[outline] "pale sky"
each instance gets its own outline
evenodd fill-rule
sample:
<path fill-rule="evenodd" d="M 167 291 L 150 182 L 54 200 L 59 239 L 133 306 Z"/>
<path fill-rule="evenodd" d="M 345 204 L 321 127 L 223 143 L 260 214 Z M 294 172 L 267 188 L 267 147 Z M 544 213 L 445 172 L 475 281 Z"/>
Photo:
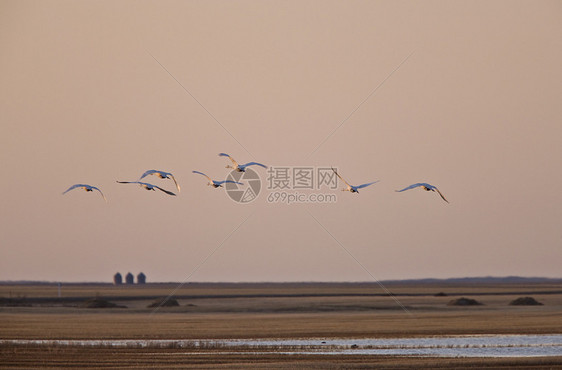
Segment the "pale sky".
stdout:
<path fill-rule="evenodd" d="M 0 163 L 3 176 L 0 206 L 0 280 L 111 281 L 114 272 L 146 273 L 148 281 L 365 281 L 395 279 L 509 275 L 561 277 L 562 255 L 562 1 L 88 1 L 0 1 Z M 267 202 L 267 170 L 253 167 L 262 179 L 262 192 L 254 202 L 242 205 L 231 200 L 223 189 L 211 189 L 195 169 L 221 180 L 226 179 L 228 160 L 216 154 L 227 152 L 240 162 L 257 161 L 273 167 L 335 167 L 352 185 L 381 180 L 357 194 L 325 189 L 312 192 L 336 195 L 335 203 L 284 204 Z M 114 181 L 134 181 L 148 169 L 171 171 L 183 188 L 176 198 Z M 416 189 L 401 193 L 393 191 L 419 181 L 437 185 L 451 204 L 444 203 L 437 194 Z M 76 182 L 99 186 L 110 202 L 106 204 L 98 194 L 76 190 L 60 195 Z M 174 192 L 173 182 L 150 177 L 145 180 Z"/>

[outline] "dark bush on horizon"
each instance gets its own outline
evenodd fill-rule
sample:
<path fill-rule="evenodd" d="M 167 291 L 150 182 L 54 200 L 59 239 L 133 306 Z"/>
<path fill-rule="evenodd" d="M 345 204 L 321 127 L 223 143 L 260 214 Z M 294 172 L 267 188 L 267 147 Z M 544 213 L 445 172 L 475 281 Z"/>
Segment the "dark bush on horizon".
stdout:
<path fill-rule="evenodd" d="M 456 299 L 452 300 L 447 303 L 448 306 L 468 306 L 483 305 L 483 304 L 473 299 L 463 297 Z"/>
<path fill-rule="evenodd" d="M 509 305 L 543 305 L 543 303 L 541 303 L 535 300 L 534 298 L 530 297 L 520 297 L 510 302 Z"/>
<path fill-rule="evenodd" d="M 79 307 L 86 308 L 128 308 L 125 306 L 116 304 L 100 298 L 98 297 L 91 299 L 87 300 L 80 305 Z"/>

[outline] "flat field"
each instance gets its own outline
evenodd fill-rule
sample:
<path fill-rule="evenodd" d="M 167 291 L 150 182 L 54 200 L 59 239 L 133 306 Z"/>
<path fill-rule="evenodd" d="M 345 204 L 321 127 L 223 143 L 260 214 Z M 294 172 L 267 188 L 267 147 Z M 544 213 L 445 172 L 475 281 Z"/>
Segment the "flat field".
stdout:
<path fill-rule="evenodd" d="M 562 334 L 562 284 L 548 283 L 526 284 L 386 284 L 387 291 L 372 283 L 290 283 L 282 284 L 260 283 L 189 283 L 178 288 L 178 284 L 152 284 L 129 286 L 115 286 L 108 284 L 62 284 L 59 298 L 57 284 L 0 284 L 0 340 L 57 340 L 174 339 L 315 338 L 321 339 L 407 337 L 479 334 Z M 443 358 L 349 355 L 288 355 L 275 352 L 257 355 L 249 349 L 230 353 L 223 348 L 128 348 L 69 346 L 54 344 L 26 344 L 2 343 L 0 347 L 0 367 L 20 368 L 43 367 L 148 368 L 213 368 L 227 367 L 231 368 L 314 367 L 319 368 L 377 366 L 389 368 L 446 367 L 512 368 L 516 366 L 554 368 L 562 365 L 562 358 Z M 96 297 L 127 308 L 85 308 L 82 303 Z M 544 304 L 539 306 L 510 306 L 512 300 L 529 295 Z M 156 300 L 170 296 L 180 304 L 176 307 L 147 308 Z M 448 302 L 461 297 L 474 299 L 483 304 L 476 306 L 449 306 Z"/>

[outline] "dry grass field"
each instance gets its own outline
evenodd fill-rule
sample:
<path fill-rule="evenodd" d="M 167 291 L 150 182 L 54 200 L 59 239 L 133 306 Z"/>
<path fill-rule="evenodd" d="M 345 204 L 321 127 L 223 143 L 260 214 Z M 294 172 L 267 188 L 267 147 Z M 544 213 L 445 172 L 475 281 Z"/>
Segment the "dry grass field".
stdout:
<path fill-rule="evenodd" d="M 367 338 L 433 336 L 467 334 L 562 334 L 562 284 L 424 284 L 391 284 L 386 286 L 393 296 L 388 296 L 377 284 L 318 284 L 210 284 L 186 284 L 175 292 L 174 297 L 179 303 L 179 307 L 162 307 L 156 310 L 146 307 L 157 299 L 168 296 L 177 286 L 173 284 L 147 284 L 143 286 L 115 286 L 107 284 L 64 284 L 59 299 L 56 285 L 0 284 L 0 298 L 4 299 L 0 311 L 0 339 L 177 339 L 276 338 Z M 240 368 L 307 367 L 325 368 L 375 366 L 390 368 L 445 367 L 510 368 L 515 366 L 553 368 L 562 365 L 562 358 L 518 358 L 514 359 L 442 358 L 348 355 L 282 355 L 274 352 L 258 355 L 251 353 L 227 353 L 221 348 L 192 349 L 180 348 L 123 348 L 0 344 L 0 367 L 21 368 L 39 367 L 88 366 L 99 368 L 207 368 L 236 367 Z M 128 308 L 83 309 L 83 302 L 96 296 Z M 532 296 L 544 306 L 510 306 L 508 302 L 523 296 Z M 470 297 L 484 304 L 479 306 L 447 306 L 448 301 L 460 297 Z M 441 291 L 446 296 L 434 296 Z"/>

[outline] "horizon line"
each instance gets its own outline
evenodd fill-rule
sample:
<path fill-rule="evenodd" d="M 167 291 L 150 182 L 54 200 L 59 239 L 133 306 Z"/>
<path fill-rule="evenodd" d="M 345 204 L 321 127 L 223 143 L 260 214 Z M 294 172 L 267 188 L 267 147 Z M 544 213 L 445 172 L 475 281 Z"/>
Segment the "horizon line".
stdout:
<path fill-rule="evenodd" d="M 391 279 L 381 280 L 381 282 L 393 283 L 398 282 L 425 282 L 432 281 L 437 282 L 441 281 L 476 280 L 529 280 L 562 281 L 562 277 L 521 276 L 517 275 L 495 276 L 489 275 L 487 276 L 470 276 L 460 277 L 438 278 L 417 278 Z M 192 281 L 185 284 L 376 284 L 370 280 L 360 281 L 327 281 L 304 280 L 300 281 Z M 111 281 L 69 281 L 47 280 L 0 280 L 0 284 L 30 284 L 34 283 L 39 284 L 97 284 L 120 285 L 137 285 L 160 284 L 177 284 L 177 281 L 152 281 L 139 284 L 136 282 L 132 284 L 124 282 L 120 284 L 116 284 Z"/>

